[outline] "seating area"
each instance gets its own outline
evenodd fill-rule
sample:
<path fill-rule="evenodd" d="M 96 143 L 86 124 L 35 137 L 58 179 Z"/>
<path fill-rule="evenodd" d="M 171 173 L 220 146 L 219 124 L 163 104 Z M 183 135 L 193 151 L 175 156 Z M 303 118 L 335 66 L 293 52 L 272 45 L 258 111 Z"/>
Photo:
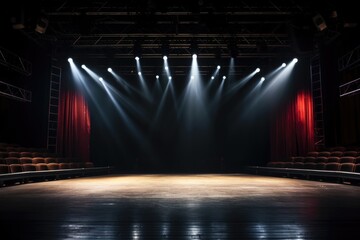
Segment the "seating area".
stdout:
<path fill-rule="evenodd" d="M 80 162 L 78 159 L 62 157 L 55 153 L 48 152 L 47 149 L 29 148 L 22 147 L 14 144 L 0 143 L 0 187 L 9 183 L 23 183 L 30 180 L 32 177 L 37 178 L 40 176 L 50 176 L 53 180 L 55 175 L 59 179 L 62 174 L 67 176 L 83 174 L 86 172 L 91 172 L 95 170 L 105 170 L 102 168 L 96 168 L 92 162 Z"/>
<path fill-rule="evenodd" d="M 324 151 L 313 151 L 309 152 L 304 156 L 295 156 L 283 161 L 274 161 L 268 162 L 266 167 L 251 167 L 251 169 L 256 169 L 256 171 L 268 172 L 285 174 L 288 176 L 297 175 L 301 175 L 307 178 L 311 176 L 325 177 L 329 177 L 341 179 L 360 180 L 360 148 L 351 148 L 339 147 L 322 150 Z"/>

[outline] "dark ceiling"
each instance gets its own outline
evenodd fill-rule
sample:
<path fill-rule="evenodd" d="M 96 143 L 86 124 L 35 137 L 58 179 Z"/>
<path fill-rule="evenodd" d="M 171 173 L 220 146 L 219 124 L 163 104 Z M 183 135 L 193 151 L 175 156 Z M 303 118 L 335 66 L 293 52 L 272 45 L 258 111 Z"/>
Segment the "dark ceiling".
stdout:
<path fill-rule="evenodd" d="M 51 44 L 56 54 L 70 54 L 76 58 L 82 58 L 88 61 L 96 61 L 105 64 L 109 62 L 127 60 L 139 54 L 145 59 L 160 59 L 165 52 L 172 59 L 188 59 L 196 49 L 200 58 L 216 61 L 234 56 L 241 60 L 238 65 L 242 67 L 252 67 L 256 64 L 273 62 L 273 60 L 291 58 L 298 55 L 316 52 L 319 41 L 331 41 L 340 36 L 345 29 L 358 29 L 353 23 L 355 14 L 351 14 L 351 7 L 341 6 L 337 3 L 329 1 L 266 1 L 206 0 L 186 1 L 182 0 L 170 1 L 147 0 L 111 1 L 53 1 L 41 1 L 37 4 L 32 3 L 24 6 L 17 6 L 12 10 L 13 22 L 23 21 L 25 26 L 22 30 L 31 38 L 40 44 Z M 39 24 L 38 32 L 31 25 Z"/>

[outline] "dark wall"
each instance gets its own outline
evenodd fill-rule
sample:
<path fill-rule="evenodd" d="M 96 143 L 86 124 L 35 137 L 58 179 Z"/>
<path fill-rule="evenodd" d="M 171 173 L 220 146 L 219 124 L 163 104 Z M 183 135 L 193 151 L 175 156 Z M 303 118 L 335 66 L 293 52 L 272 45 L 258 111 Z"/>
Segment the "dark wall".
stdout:
<path fill-rule="evenodd" d="M 6 66 L 0 65 L 0 81 L 28 90 L 32 92 L 32 102 L 23 102 L 0 95 L 0 110 L 1 114 L 0 123 L 0 142 L 15 143 L 23 146 L 46 147 L 47 114 L 48 104 L 48 97 L 50 73 L 50 63 L 49 50 L 45 48 L 22 32 L 14 30 L 10 26 L 9 15 L 2 15 L 0 28 L 2 35 L 0 39 L 0 46 L 31 62 L 32 66 L 32 72 L 30 77 L 15 71 Z"/>

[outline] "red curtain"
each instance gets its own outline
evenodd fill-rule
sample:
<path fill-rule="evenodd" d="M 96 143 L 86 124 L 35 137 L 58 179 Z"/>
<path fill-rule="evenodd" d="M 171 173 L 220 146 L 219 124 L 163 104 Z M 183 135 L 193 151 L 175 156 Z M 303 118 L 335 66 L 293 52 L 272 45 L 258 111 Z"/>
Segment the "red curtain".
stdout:
<path fill-rule="evenodd" d="M 89 111 L 87 103 L 85 99 L 79 91 L 64 90 L 61 93 L 59 109 L 58 122 L 58 152 L 63 154 L 64 156 L 72 158 L 78 158 L 84 162 L 90 161 L 89 155 L 90 135 L 90 120 Z"/>
<path fill-rule="evenodd" d="M 313 107 L 311 94 L 308 92 L 303 90 L 298 92 L 290 102 L 274 116 L 271 132 L 271 161 L 280 161 L 288 159 L 293 156 L 298 156 L 303 155 L 314 149 L 314 128 Z"/>

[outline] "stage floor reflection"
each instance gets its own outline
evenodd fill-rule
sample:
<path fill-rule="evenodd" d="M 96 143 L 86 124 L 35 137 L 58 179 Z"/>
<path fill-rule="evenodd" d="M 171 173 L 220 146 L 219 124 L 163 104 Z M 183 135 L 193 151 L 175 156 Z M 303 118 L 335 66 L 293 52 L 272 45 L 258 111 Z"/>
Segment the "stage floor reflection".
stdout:
<path fill-rule="evenodd" d="M 63 239 L 232 239 L 355 239 L 360 225 L 360 186 L 283 178 L 267 177 L 238 174 L 206 174 L 174 175 L 158 174 L 156 175 L 111 175 L 34 183 L 0 188 L 0 239 L 44 239 L 48 240 Z"/>

